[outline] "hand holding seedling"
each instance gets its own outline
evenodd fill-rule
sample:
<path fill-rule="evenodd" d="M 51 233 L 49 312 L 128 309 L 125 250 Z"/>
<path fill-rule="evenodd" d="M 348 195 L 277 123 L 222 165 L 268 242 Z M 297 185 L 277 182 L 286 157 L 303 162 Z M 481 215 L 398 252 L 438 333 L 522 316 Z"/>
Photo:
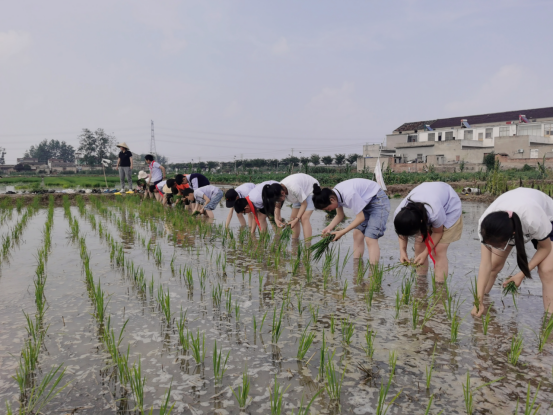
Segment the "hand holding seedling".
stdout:
<path fill-rule="evenodd" d="M 521 272 L 519 272 L 519 273 L 507 279 L 503 282 L 503 287 L 506 288 L 510 282 L 513 282 L 519 288 L 522 282 L 525 277 L 523 273 Z"/>
<path fill-rule="evenodd" d="M 332 230 L 334 228 L 327 227 L 322 230 L 322 235 L 324 235 L 329 234 Z"/>
<path fill-rule="evenodd" d="M 288 223 L 293 229 L 298 223 L 299 221 L 299 218 L 297 217 L 293 219 Z"/>
<path fill-rule="evenodd" d="M 423 265 L 428 255 L 428 253 L 425 249 L 425 251 L 421 253 L 414 258 L 413 263 L 419 265 Z"/>
<path fill-rule="evenodd" d="M 345 232 L 343 231 L 333 231 L 335 232 L 331 232 L 331 234 L 335 235 L 333 242 L 337 242 L 343 235 L 344 237 Z"/>
<path fill-rule="evenodd" d="M 286 223 L 282 222 L 279 218 L 275 217 L 274 220 L 275 220 L 275 224 L 280 228 L 282 228 L 286 226 Z"/>
<path fill-rule="evenodd" d="M 411 262 L 410 261 L 407 252 L 403 251 L 401 251 L 400 256 L 400 261 L 402 264 Z"/>

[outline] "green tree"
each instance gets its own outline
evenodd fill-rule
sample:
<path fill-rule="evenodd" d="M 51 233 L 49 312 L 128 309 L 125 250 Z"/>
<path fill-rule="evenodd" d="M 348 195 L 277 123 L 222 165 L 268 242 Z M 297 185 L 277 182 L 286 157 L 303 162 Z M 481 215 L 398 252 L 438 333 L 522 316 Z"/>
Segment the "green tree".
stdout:
<path fill-rule="evenodd" d="M 52 139 L 49 141 L 45 139 L 35 146 L 33 145 L 24 153 L 24 157 L 29 158 L 36 158 L 41 162 L 45 163 L 52 158 L 63 160 L 65 162 L 74 162 L 75 158 L 74 156 L 75 150 L 72 146 L 67 144 L 66 142 Z"/>
<path fill-rule="evenodd" d="M 310 162 L 310 158 L 306 157 L 300 157 L 300 162 L 302 165 L 306 165 Z"/>
<path fill-rule="evenodd" d="M 207 164 L 208 171 L 212 171 L 214 169 L 219 166 L 219 163 L 215 161 L 208 161 Z"/>
<path fill-rule="evenodd" d="M 322 161 L 324 165 L 328 166 L 332 164 L 333 162 L 333 158 L 330 156 L 325 156 L 321 158 L 321 162 Z"/>
<path fill-rule="evenodd" d="M 14 170 L 19 171 L 17 172 L 24 171 L 30 171 L 31 169 L 30 165 L 26 164 L 22 164 L 20 163 L 14 166 Z"/>
<path fill-rule="evenodd" d="M 362 156 L 356 153 L 351 153 L 353 154 L 349 154 L 346 159 L 349 164 L 353 164 L 357 162 L 358 158 Z"/>
<path fill-rule="evenodd" d="M 310 157 L 310 161 L 314 166 L 318 166 L 320 163 L 321 158 L 320 157 L 319 155 L 314 153 Z"/>
<path fill-rule="evenodd" d="M 483 162 L 485 165 L 487 169 L 487 171 L 491 171 L 494 169 L 495 165 L 495 156 L 494 152 L 492 152 L 485 155 L 484 154 Z"/>
<path fill-rule="evenodd" d="M 91 130 L 84 128 L 79 138 L 79 150 L 83 152 L 83 158 L 86 164 L 91 165 L 96 165 L 100 164 L 102 159 L 114 158 L 116 156 L 113 152 L 115 144 L 115 137 L 108 135 L 104 130 L 100 128 L 93 132 Z"/>
<path fill-rule="evenodd" d="M 343 165 L 345 161 L 346 157 L 345 154 L 335 154 L 335 163 L 339 166 Z"/>

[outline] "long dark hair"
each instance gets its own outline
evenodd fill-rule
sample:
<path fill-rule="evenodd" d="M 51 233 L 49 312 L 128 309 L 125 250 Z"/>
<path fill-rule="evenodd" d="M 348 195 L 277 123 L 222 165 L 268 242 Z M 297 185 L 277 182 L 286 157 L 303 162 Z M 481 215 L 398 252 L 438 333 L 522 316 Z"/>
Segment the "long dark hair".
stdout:
<path fill-rule="evenodd" d="M 175 182 L 177 185 L 181 185 L 183 184 L 183 180 L 184 176 L 182 174 L 178 174 L 176 175 L 175 176 Z"/>
<path fill-rule="evenodd" d="M 408 204 L 399 211 L 394 220 L 395 231 L 400 236 L 407 237 L 415 235 L 419 232 L 422 236 L 424 242 L 429 237 L 428 227 L 429 217 L 426 207 L 427 203 L 417 202 L 408 199 Z"/>
<path fill-rule="evenodd" d="M 312 198 L 315 209 L 322 210 L 331 204 L 330 196 L 336 197 L 335 192 L 329 188 L 321 188 L 318 184 L 314 183 L 313 188 L 313 194 Z"/>
<path fill-rule="evenodd" d="M 514 212 L 509 213 L 504 211 L 497 211 L 489 214 L 482 220 L 480 232 L 484 243 L 495 246 L 499 246 L 507 243 L 513 237 L 515 241 L 517 263 L 519 268 L 527 278 L 531 278 L 525 247 L 524 237 L 520 217 Z"/>
<path fill-rule="evenodd" d="M 283 189 L 280 183 L 273 183 L 271 184 L 267 184 L 263 186 L 262 191 L 262 199 L 265 211 L 267 212 L 267 214 L 272 216 L 274 211 L 276 202 L 278 201 L 281 196 Z"/>
<path fill-rule="evenodd" d="M 244 213 L 245 208 L 248 206 L 248 201 L 245 199 L 247 198 L 240 198 L 235 201 L 234 208 L 237 214 L 238 213 Z"/>

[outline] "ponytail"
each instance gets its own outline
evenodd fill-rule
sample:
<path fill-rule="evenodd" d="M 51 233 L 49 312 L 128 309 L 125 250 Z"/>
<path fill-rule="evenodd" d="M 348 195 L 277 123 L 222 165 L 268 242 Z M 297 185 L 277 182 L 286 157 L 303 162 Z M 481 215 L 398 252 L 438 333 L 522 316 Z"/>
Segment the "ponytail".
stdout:
<path fill-rule="evenodd" d="M 429 228 L 429 217 L 426 207 L 427 203 L 417 202 L 408 199 L 408 204 L 399 211 L 394 220 L 395 231 L 399 236 L 406 237 L 414 236 L 419 232 L 425 242 L 429 235 L 428 226 Z"/>
<path fill-rule="evenodd" d="M 489 214 L 482 220 L 480 232 L 483 242 L 495 246 L 499 246 L 507 243 L 513 238 L 515 243 L 517 263 L 520 270 L 527 278 L 531 278 L 525 247 L 524 235 L 520 218 L 515 212 L 497 211 Z"/>
<path fill-rule="evenodd" d="M 323 210 L 324 209 L 331 204 L 330 196 L 336 197 L 334 191 L 328 188 L 322 188 L 316 183 L 314 183 L 313 188 L 313 194 L 312 198 L 315 208 L 319 210 Z"/>
<path fill-rule="evenodd" d="M 281 198 L 282 187 L 280 183 L 273 183 L 271 184 L 267 184 L 263 186 L 262 191 L 262 200 L 267 216 L 273 216 L 276 202 Z"/>

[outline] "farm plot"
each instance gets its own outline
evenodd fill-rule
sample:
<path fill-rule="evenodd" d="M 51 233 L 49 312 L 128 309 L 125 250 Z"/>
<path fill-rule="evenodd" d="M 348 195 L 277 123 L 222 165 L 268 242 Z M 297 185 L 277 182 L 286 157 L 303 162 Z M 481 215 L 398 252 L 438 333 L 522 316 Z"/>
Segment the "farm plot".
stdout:
<path fill-rule="evenodd" d="M 0 204 L 1 238 L 11 237 L 2 253 L 0 285 L 0 315 L 3 323 L 0 338 L 0 402 L 16 413 L 157 413 L 339 414 L 450 413 L 512 413 L 540 406 L 538 413 L 552 412 L 552 320 L 543 319 L 538 277 L 512 296 L 495 287 L 487 304 L 490 308 L 482 320 L 468 315 L 473 303 L 472 283 L 478 264 L 478 245 L 473 228 L 484 207 L 466 204 L 464 242 L 455 246 L 448 283 L 435 285 L 432 278 L 418 278 L 412 268 L 398 264 L 397 243 L 393 231 L 382 239 L 382 262 L 377 268 L 351 258 L 351 243 L 348 237 L 329 247 L 317 262 L 307 244 L 299 243 L 275 231 L 255 237 L 236 227 L 226 231 L 219 223 L 227 210 L 216 209 L 216 223 L 208 223 L 181 211 L 130 196 L 110 201 L 97 197 L 88 204 L 78 198 L 74 207 L 66 199 L 63 208 Z M 325 214 L 316 211 L 314 231 L 324 227 Z"/>

